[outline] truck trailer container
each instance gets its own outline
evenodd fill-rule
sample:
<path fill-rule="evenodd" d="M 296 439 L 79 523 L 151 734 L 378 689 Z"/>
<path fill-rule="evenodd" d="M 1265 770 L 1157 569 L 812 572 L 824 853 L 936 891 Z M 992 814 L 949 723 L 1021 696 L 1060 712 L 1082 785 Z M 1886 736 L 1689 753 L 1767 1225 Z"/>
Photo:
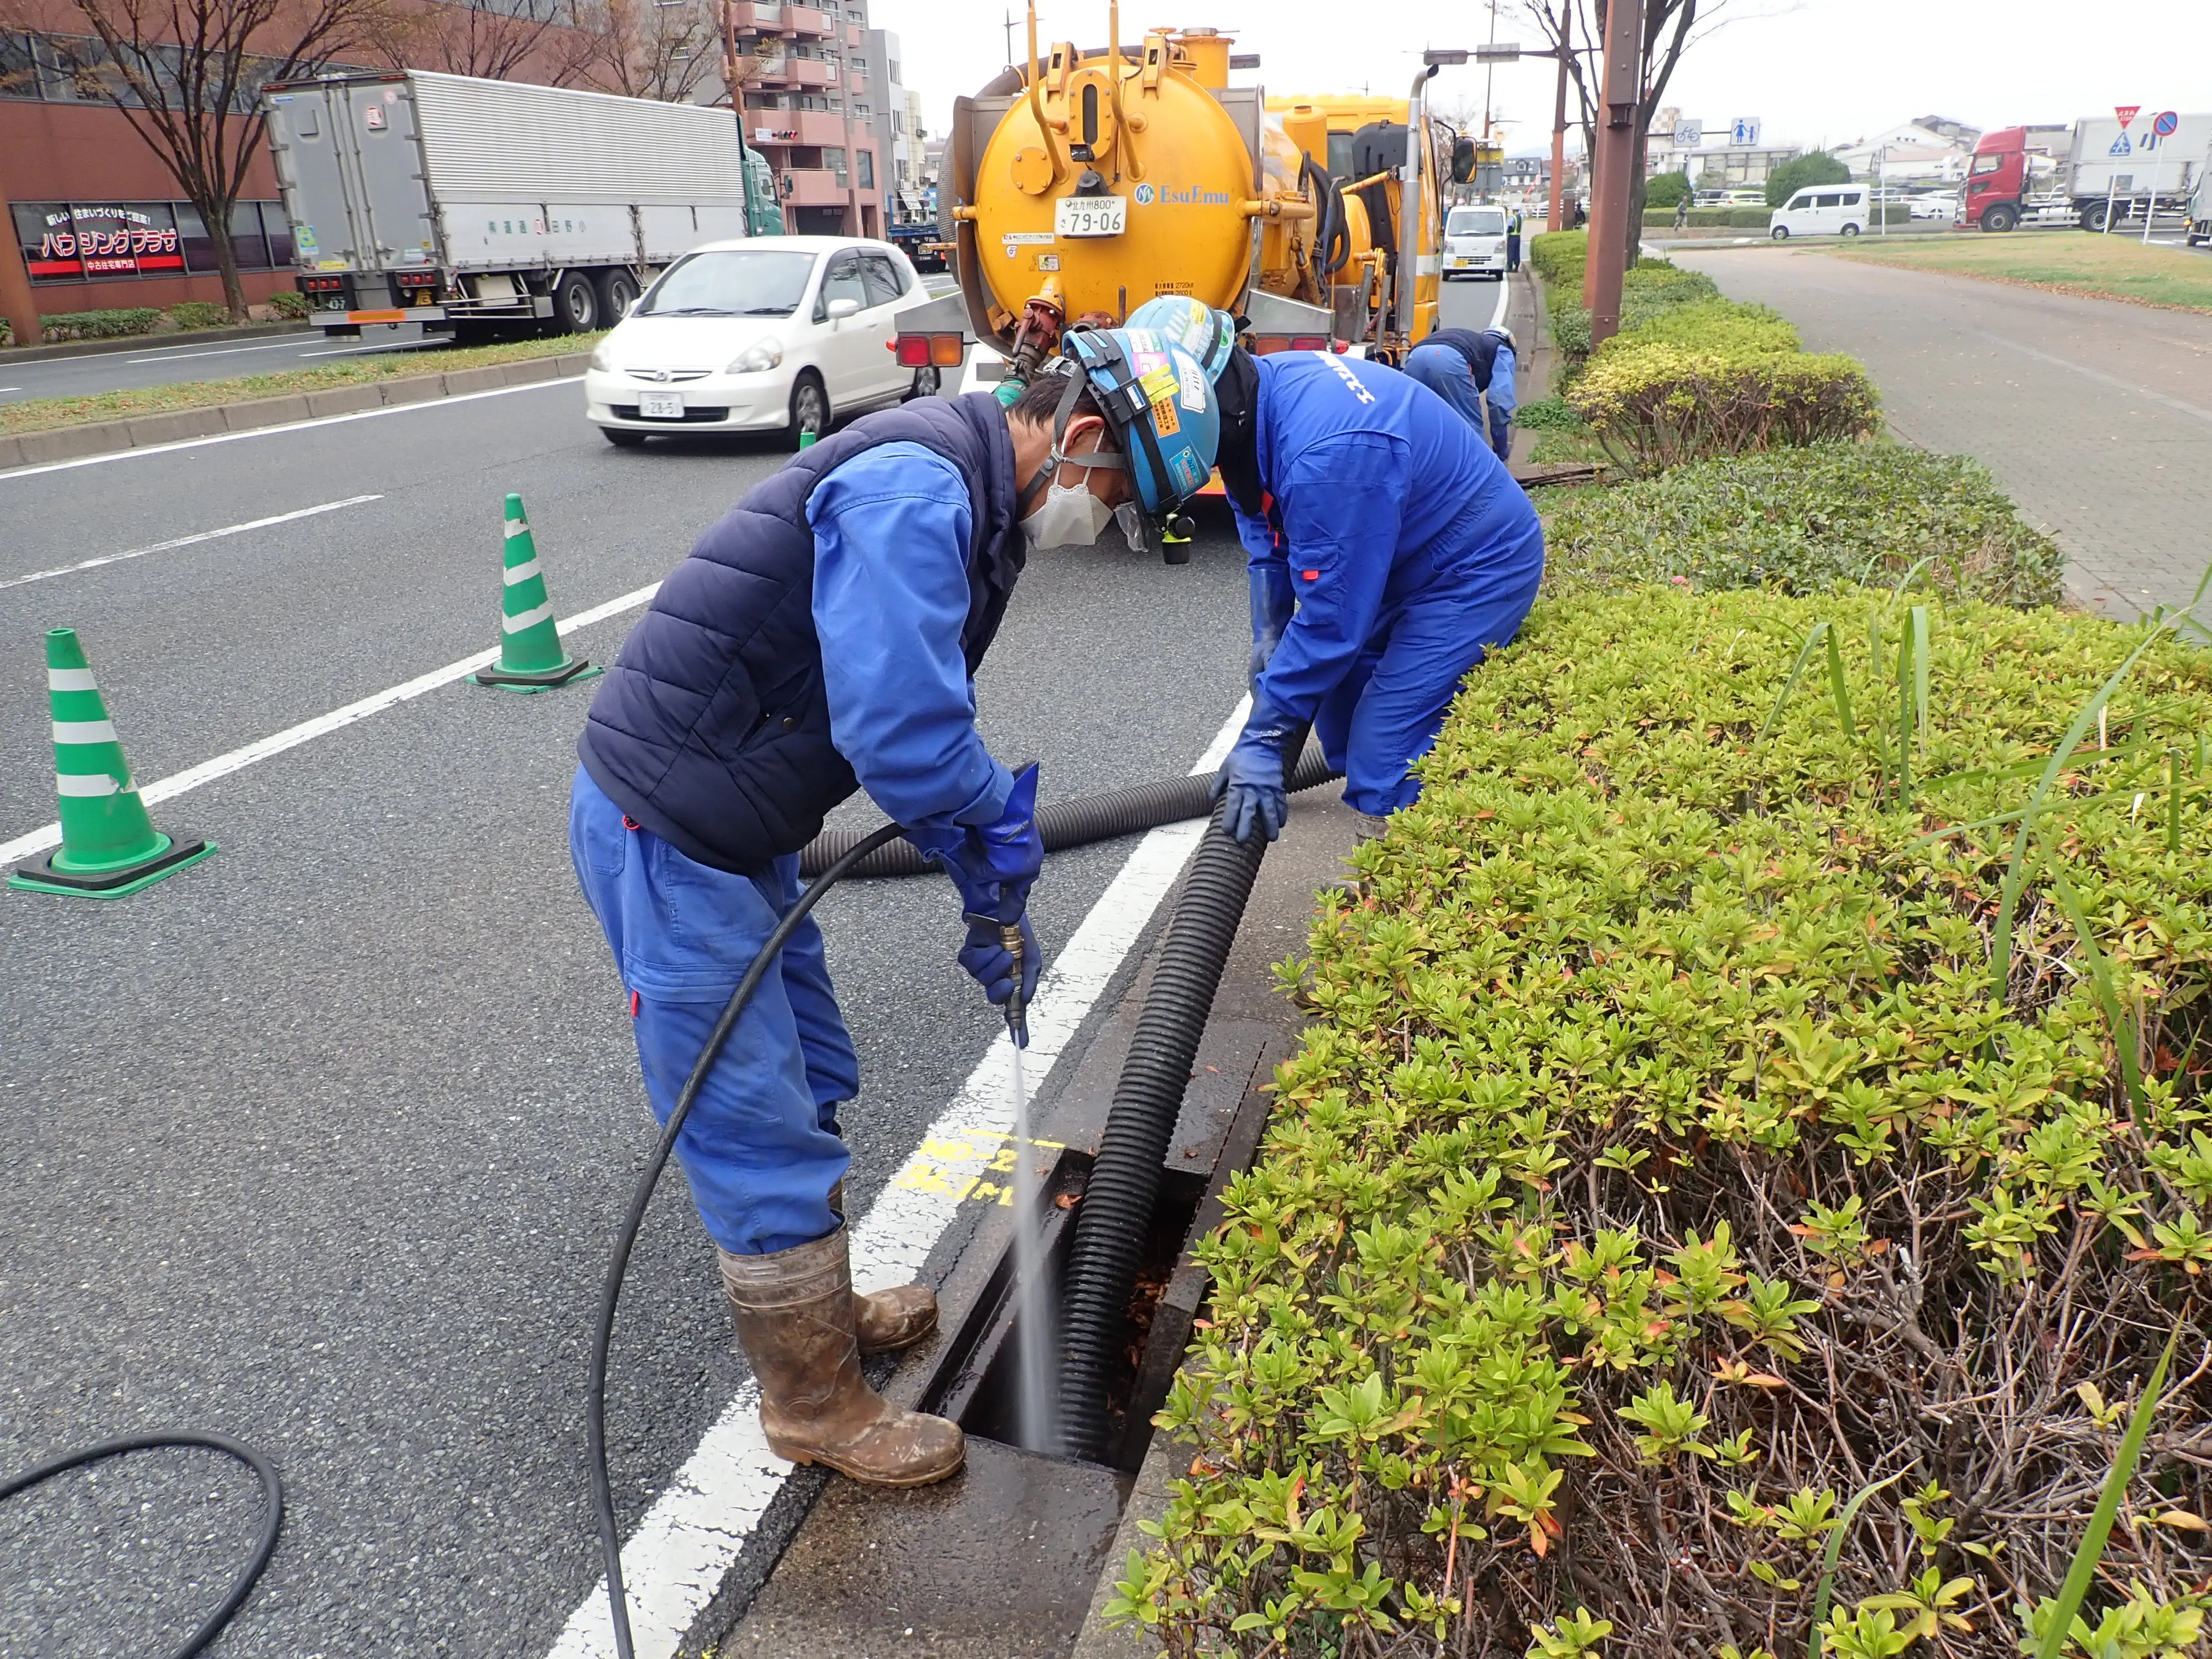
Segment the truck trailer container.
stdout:
<path fill-rule="evenodd" d="M 2172 133 L 2156 132 L 2157 114 L 2145 109 L 2124 128 L 2112 117 L 2083 117 L 2073 125 L 2069 156 L 2049 186 L 2084 230 L 2100 231 L 2154 212 L 2183 213 L 2197 188 L 2212 140 L 2212 113 L 2179 114 Z M 2033 160 L 2027 146 L 2027 129 L 2014 127 L 1987 131 L 1977 143 L 1959 213 L 1959 222 L 1994 232 L 2009 231 L 2045 204 L 2045 179 L 2032 179 Z"/>
<path fill-rule="evenodd" d="M 331 335 L 357 335 L 364 326 L 413 322 L 465 337 L 521 324 L 580 333 L 619 319 L 657 270 L 700 242 L 748 235 L 748 172 L 752 173 L 753 234 L 781 227 L 781 208 L 764 161 L 744 149 L 729 110 L 412 70 L 340 75 L 270 85 L 264 91 L 269 141 L 312 320 Z"/>

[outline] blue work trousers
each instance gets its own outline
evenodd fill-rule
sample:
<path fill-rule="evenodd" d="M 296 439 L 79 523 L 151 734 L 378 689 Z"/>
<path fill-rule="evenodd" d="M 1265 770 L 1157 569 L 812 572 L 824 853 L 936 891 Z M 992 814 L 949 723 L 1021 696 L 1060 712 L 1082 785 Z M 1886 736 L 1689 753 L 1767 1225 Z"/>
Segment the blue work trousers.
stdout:
<path fill-rule="evenodd" d="M 1466 356 L 1448 345 L 1418 345 L 1406 355 L 1402 372 L 1438 394 L 1484 438 L 1501 462 L 1510 459 L 1510 418 L 1504 410 L 1486 404 Z"/>
<path fill-rule="evenodd" d="M 719 1247 L 738 1255 L 769 1254 L 821 1238 L 839 1224 L 827 1198 L 850 1162 L 836 1121 L 836 1108 L 858 1092 L 858 1060 L 833 994 L 821 932 L 810 917 L 794 933 L 728 1037 L 674 1146 L 707 1231 Z M 571 791 L 571 853 L 585 897 L 603 927 L 622 970 L 649 1103 L 665 1125 L 732 990 L 799 891 L 796 854 L 778 860 L 769 874 L 753 878 L 696 863 L 649 831 L 630 827 L 620 808 L 580 768 Z"/>
<path fill-rule="evenodd" d="M 1379 626 L 1351 670 L 1319 704 L 1312 726 L 1331 766 L 1346 773 L 1346 801 L 1358 812 L 1382 817 L 1416 800 L 1421 787 L 1409 768 L 1431 748 L 1446 713 L 1466 674 L 1481 662 L 1487 650 L 1510 641 L 1532 606 L 1541 576 L 1540 542 L 1527 567 L 1473 582 L 1458 591 L 1425 595 L 1409 603 Z"/>

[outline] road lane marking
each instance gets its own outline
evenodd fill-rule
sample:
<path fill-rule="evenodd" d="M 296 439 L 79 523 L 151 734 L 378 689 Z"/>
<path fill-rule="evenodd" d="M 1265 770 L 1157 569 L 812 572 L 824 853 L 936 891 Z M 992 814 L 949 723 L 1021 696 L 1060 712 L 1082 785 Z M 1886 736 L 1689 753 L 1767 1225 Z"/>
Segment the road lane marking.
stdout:
<path fill-rule="evenodd" d="M 1498 295 L 1492 317 L 1486 327 L 1494 330 L 1504 327 L 1510 296 L 1510 273 L 1500 280 Z"/>
<path fill-rule="evenodd" d="M 2139 396 L 2204 422 L 2212 422 L 2212 409 L 2192 404 L 2133 381 L 2103 373 L 2070 360 L 2021 343 L 1990 330 L 1971 328 L 1964 330 L 2012 351 L 2078 374 L 2116 390 Z"/>
<path fill-rule="evenodd" d="M 367 494 L 185 536 L 116 554 L 97 556 L 70 564 L 0 580 L 0 591 L 62 575 L 90 569 L 332 512 L 345 507 L 383 499 L 382 495 Z"/>
<path fill-rule="evenodd" d="M 637 1659 L 669 1659 L 725 1576 L 793 1468 L 770 1453 L 758 1422 L 758 1386 L 748 1379 L 655 1501 L 622 1552 Z M 1038 1091 L 1177 878 L 1207 826 L 1203 820 L 1154 828 L 1135 848 L 1058 957 L 1048 964 L 1029 1012 L 1030 1041 L 1024 1060 Z M 1008 1041 L 1003 1030 L 994 1038 L 963 1089 L 925 1133 L 921 1144 L 851 1232 L 850 1249 L 854 1287 L 863 1291 L 914 1281 L 962 1204 L 954 1188 L 921 1178 L 936 1161 L 922 1155 L 939 1143 L 981 1133 L 1007 1137 L 1013 1128 Z M 604 1577 L 570 1618 L 546 1659 L 610 1659 L 615 1651 Z M 1217 769 L 1242 728 L 1249 699 L 1241 702 L 1191 771 L 1195 775 Z"/>
<path fill-rule="evenodd" d="M 112 452 L 0 471 L 0 483 L 64 471 L 289 433 L 350 422 L 436 410 L 472 401 L 582 383 L 581 374 L 322 417 Z"/>
<path fill-rule="evenodd" d="M 143 787 L 141 798 L 150 807 L 448 684 L 497 660 L 501 647 L 493 647 Z M 557 632 L 565 635 L 650 602 L 659 585 L 657 581 L 559 621 Z M 12 863 L 60 844 L 59 823 L 55 822 L 0 844 L 0 866 Z"/>
<path fill-rule="evenodd" d="M 160 363 L 215 355 L 234 355 L 240 353 L 288 349 L 295 343 L 288 340 L 267 344 L 193 349 L 173 349 L 160 355 L 129 357 L 125 361 L 130 364 Z"/>
<path fill-rule="evenodd" d="M 316 357 L 337 355 L 357 355 L 416 349 L 441 344 L 441 342 L 427 339 L 419 339 L 383 343 L 374 346 L 334 349 L 301 352 L 301 357 Z"/>

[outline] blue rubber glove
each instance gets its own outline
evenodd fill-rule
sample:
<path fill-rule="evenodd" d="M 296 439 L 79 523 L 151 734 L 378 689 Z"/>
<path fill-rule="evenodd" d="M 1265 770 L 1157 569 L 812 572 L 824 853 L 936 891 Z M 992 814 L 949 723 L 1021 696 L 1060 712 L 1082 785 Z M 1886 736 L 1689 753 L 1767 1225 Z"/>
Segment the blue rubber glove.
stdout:
<path fill-rule="evenodd" d="M 1297 602 L 1286 565 L 1271 562 L 1250 565 L 1249 573 L 1253 642 L 1249 671 L 1249 687 L 1256 700 L 1258 684 L 1295 611 Z"/>
<path fill-rule="evenodd" d="M 927 858 L 942 865 L 959 891 L 969 933 L 958 957 L 962 966 L 982 985 L 990 1001 L 1004 1004 L 1013 991 L 1012 957 L 998 930 L 1018 925 L 1023 940 L 1023 1000 L 1033 990 L 1042 963 L 1025 915 L 1026 898 L 1042 867 L 1043 850 L 1034 817 L 1039 767 L 1033 763 L 1018 773 L 1000 817 L 983 826 L 951 825 L 909 830 L 906 836 Z"/>
<path fill-rule="evenodd" d="M 1213 784 L 1214 799 L 1226 801 L 1222 821 L 1237 841 L 1249 841 L 1256 830 L 1267 842 L 1276 839 L 1287 818 L 1288 801 L 1285 781 L 1285 749 L 1298 726 L 1295 721 L 1262 699 L 1255 698 L 1245 725 Z"/>

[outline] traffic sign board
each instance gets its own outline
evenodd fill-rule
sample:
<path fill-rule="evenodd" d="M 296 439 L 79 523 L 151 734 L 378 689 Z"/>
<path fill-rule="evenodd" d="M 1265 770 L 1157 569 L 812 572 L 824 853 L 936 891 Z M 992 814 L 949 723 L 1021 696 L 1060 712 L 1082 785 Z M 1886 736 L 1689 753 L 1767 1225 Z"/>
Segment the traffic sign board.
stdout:
<path fill-rule="evenodd" d="M 2115 112 L 2123 130 L 2130 126 L 2141 108 L 2139 105 L 2115 106 Z"/>
<path fill-rule="evenodd" d="M 1755 146 L 1759 143 L 1760 125 L 1759 117 L 1738 117 L 1732 122 L 1730 143 L 1735 146 Z"/>
<path fill-rule="evenodd" d="M 2154 135 L 2161 137 L 2170 136 L 2178 129 L 2179 118 L 2176 112 L 2167 111 L 2160 113 L 2154 118 L 2153 129 Z"/>

